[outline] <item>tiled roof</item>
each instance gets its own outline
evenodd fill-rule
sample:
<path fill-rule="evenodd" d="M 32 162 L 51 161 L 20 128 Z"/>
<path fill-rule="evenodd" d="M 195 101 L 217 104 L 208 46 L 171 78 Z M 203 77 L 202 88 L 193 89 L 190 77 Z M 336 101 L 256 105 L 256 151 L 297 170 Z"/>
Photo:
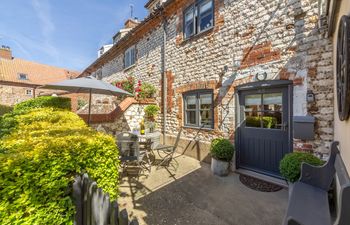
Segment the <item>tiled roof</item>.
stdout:
<path fill-rule="evenodd" d="M 65 69 L 38 63 L 32 62 L 17 58 L 9 59 L 0 58 L 0 81 L 9 82 L 41 85 L 53 82 L 64 80 L 70 78 L 74 78 L 78 76 L 79 72 L 69 70 Z M 19 74 L 26 74 L 28 80 L 23 80 L 19 79 Z"/>

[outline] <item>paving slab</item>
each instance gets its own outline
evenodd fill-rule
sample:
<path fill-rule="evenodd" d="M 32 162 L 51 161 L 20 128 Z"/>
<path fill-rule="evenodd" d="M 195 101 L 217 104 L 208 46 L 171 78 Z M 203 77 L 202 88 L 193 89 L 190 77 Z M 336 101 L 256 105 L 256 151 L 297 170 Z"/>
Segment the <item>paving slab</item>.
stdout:
<path fill-rule="evenodd" d="M 232 173 L 226 177 L 219 177 L 212 174 L 210 170 L 210 165 L 198 161 L 192 158 L 177 154 L 176 159 L 177 163 L 173 162 L 167 167 L 157 168 L 153 166 L 151 172 L 138 176 L 134 168 L 127 169 L 128 174 L 124 174 L 121 180 L 120 189 L 120 197 L 118 200 L 121 208 L 126 208 L 132 217 L 137 217 L 140 224 L 157 225 L 187 224 L 192 225 L 281 225 L 286 210 L 288 198 L 288 192 L 285 188 L 277 192 L 263 192 L 255 191 L 243 185 L 239 180 L 239 174 Z"/>

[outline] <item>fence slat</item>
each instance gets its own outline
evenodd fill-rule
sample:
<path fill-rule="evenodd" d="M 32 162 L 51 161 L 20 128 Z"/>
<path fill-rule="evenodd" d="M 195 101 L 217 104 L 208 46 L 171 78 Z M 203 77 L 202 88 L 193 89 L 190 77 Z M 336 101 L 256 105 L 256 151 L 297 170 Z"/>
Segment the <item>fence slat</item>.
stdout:
<path fill-rule="evenodd" d="M 76 212 L 74 220 L 74 225 L 83 225 L 83 220 L 82 222 L 83 214 L 83 207 L 82 209 L 83 203 L 82 205 L 83 197 L 82 188 L 83 182 L 82 178 L 79 176 L 77 176 L 74 181 L 73 186 L 73 199 L 76 206 Z"/>
<path fill-rule="evenodd" d="M 119 225 L 128 225 L 129 223 L 128 214 L 126 209 L 122 209 L 124 210 L 120 211 L 119 216 Z"/>
<path fill-rule="evenodd" d="M 111 202 L 109 194 L 104 193 L 102 189 L 97 187 L 97 183 L 90 180 L 87 174 L 76 177 L 73 184 L 73 197 L 76 208 L 76 214 L 74 218 L 74 225 L 139 225 L 139 224 L 136 218 L 129 222 L 128 213 L 126 208 L 119 212 L 119 207 L 117 201 Z"/>
<path fill-rule="evenodd" d="M 99 210 L 98 211 L 99 206 L 99 202 L 97 190 L 97 186 L 96 182 L 93 182 L 90 184 L 89 191 L 90 205 L 88 205 L 90 212 L 88 215 L 89 216 L 90 214 L 90 224 L 88 225 L 96 225 L 98 224 Z"/>
<path fill-rule="evenodd" d="M 119 223 L 118 217 L 119 215 L 119 207 L 117 202 L 115 201 L 114 200 L 111 204 L 110 217 L 110 225 L 118 225 Z"/>

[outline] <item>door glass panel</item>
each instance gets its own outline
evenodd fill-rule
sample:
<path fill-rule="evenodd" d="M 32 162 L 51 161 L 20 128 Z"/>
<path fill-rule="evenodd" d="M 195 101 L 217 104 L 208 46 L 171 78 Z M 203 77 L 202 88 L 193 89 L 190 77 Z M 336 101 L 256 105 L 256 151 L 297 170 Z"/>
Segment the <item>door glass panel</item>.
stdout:
<path fill-rule="evenodd" d="M 260 110 L 261 102 L 261 95 L 259 94 L 255 95 L 249 95 L 245 96 L 245 111 L 248 112 L 252 112 Z"/>
<path fill-rule="evenodd" d="M 264 94 L 263 97 L 263 110 L 280 111 L 282 111 L 282 93 L 270 93 L 268 94 Z"/>
<path fill-rule="evenodd" d="M 270 111 L 268 112 L 264 112 L 264 115 L 262 119 L 263 121 L 263 128 L 272 129 L 281 129 L 282 127 L 282 113 L 277 111 Z"/>
<path fill-rule="evenodd" d="M 246 112 L 245 115 L 246 122 L 245 126 L 248 127 L 252 127 L 261 128 L 262 126 L 262 113 L 260 112 L 256 112 L 257 111 L 253 112 Z"/>

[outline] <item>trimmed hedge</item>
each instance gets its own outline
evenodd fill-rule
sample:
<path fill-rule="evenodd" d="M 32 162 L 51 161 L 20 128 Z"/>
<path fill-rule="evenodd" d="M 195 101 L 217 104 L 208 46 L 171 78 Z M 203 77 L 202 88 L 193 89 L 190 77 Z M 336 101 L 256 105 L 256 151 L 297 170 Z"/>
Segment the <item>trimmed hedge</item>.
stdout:
<path fill-rule="evenodd" d="M 14 107 L 14 111 L 18 112 L 20 111 L 24 111 L 29 109 L 38 108 L 50 107 L 54 108 L 59 109 L 71 110 L 71 99 L 69 98 L 58 97 L 46 96 L 41 96 L 43 97 L 38 97 L 18 104 Z"/>
<path fill-rule="evenodd" d="M 321 160 L 315 156 L 309 153 L 301 152 L 294 152 L 292 153 L 286 154 L 282 160 L 280 162 L 280 169 L 281 175 L 285 178 L 290 182 L 295 182 L 300 178 L 301 170 L 301 165 L 303 162 L 316 166 L 322 166 L 325 162 Z"/>
<path fill-rule="evenodd" d="M 34 109 L 6 115 L 6 122 L 11 121 L 12 125 L 9 132 L 0 139 L 0 224 L 73 224 L 73 218 L 76 211 L 71 198 L 72 185 L 75 175 L 86 172 L 106 192 L 110 194 L 111 199 L 115 199 L 118 194 L 118 176 L 119 160 L 118 151 L 113 137 L 98 132 L 88 127 L 82 119 L 72 112 L 50 108 Z"/>
<path fill-rule="evenodd" d="M 0 105 L 0 116 L 2 116 L 7 113 L 11 112 L 13 109 L 13 107 L 5 105 Z"/>
<path fill-rule="evenodd" d="M 212 158 L 213 157 L 219 160 L 228 161 L 229 161 L 232 159 L 234 152 L 234 147 L 229 140 L 222 138 L 217 138 L 212 140 L 210 150 Z"/>

